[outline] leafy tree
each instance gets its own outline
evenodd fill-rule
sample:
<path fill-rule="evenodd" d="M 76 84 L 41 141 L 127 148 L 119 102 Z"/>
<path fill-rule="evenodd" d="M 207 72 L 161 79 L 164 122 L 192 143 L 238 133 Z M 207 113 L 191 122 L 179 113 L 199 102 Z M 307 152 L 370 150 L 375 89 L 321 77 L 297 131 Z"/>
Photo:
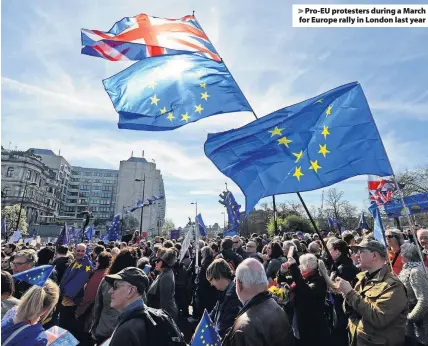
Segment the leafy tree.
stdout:
<path fill-rule="evenodd" d="M 19 213 L 20 207 L 19 203 L 14 205 L 6 206 L 1 210 L 1 219 L 6 218 L 6 231 L 9 236 L 15 231 Z M 28 225 L 26 221 L 26 210 L 22 207 L 18 228 L 18 230 L 22 232 L 23 235 L 27 235 L 27 231 Z"/>
<path fill-rule="evenodd" d="M 166 237 L 169 235 L 171 230 L 175 229 L 175 225 L 171 219 L 165 219 L 164 223 L 163 223 L 161 231 L 163 236 Z"/>
<path fill-rule="evenodd" d="M 292 215 L 288 215 L 284 220 L 283 228 L 285 231 L 294 232 L 300 231 L 306 233 L 310 233 L 314 232 L 312 225 L 311 225 L 309 220 L 300 216 Z"/>
<path fill-rule="evenodd" d="M 139 223 L 138 219 L 134 216 L 130 214 L 126 214 L 123 218 L 122 220 L 124 229 L 125 231 L 129 231 L 133 233 L 135 230 L 139 228 Z"/>

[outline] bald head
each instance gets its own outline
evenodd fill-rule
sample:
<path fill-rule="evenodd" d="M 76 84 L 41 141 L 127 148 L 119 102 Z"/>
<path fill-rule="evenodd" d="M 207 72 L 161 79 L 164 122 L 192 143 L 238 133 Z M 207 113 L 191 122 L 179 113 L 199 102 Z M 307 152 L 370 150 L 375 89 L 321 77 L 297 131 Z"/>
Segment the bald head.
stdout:
<path fill-rule="evenodd" d="M 77 245 L 75 249 L 74 254 L 76 260 L 79 261 L 83 258 L 86 252 L 86 245 L 82 243 L 81 243 Z"/>

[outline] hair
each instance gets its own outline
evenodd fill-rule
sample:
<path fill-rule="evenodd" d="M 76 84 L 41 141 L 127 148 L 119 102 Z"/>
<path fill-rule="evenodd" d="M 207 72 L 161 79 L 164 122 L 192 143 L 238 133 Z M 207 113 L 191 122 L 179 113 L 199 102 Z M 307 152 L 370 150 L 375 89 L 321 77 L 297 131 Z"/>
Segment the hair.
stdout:
<path fill-rule="evenodd" d="M 245 259 L 237 268 L 236 273 L 236 277 L 244 286 L 253 285 L 268 285 L 268 280 L 265 270 L 263 266 L 260 262 L 255 259 Z"/>
<path fill-rule="evenodd" d="M 15 259 L 19 257 L 24 257 L 26 261 L 26 262 L 34 264 L 33 265 L 33 266 L 36 264 L 37 260 L 37 256 L 35 251 L 33 250 L 29 250 L 25 249 L 27 250 L 22 250 L 18 251 L 14 257 Z"/>
<path fill-rule="evenodd" d="M 110 252 L 104 251 L 98 255 L 98 256 L 97 260 L 99 264 L 98 266 L 98 270 L 105 269 L 109 268 L 112 263 L 113 259 L 113 257 Z"/>
<path fill-rule="evenodd" d="M 300 266 L 301 264 L 303 271 L 308 271 L 313 272 L 316 270 L 318 270 L 319 275 L 323 277 L 326 282 L 330 287 L 334 287 L 334 283 L 333 282 L 330 278 L 324 263 L 322 260 L 318 260 L 313 254 L 305 254 L 299 257 Z"/>
<path fill-rule="evenodd" d="M 212 259 L 213 255 L 213 252 L 210 246 L 203 246 L 201 250 L 201 254 L 202 258 L 207 258 L 211 257 Z"/>
<path fill-rule="evenodd" d="M 12 252 L 15 252 L 17 246 L 15 245 L 17 244 L 12 243 L 8 243 L 4 246 L 6 246 L 12 249 Z"/>
<path fill-rule="evenodd" d="M 316 255 L 319 255 L 321 251 L 321 247 L 317 241 L 313 241 L 308 245 L 308 249 L 309 253 Z"/>
<path fill-rule="evenodd" d="M 100 245 L 98 245 L 94 247 L 93 252 L 97 255 L 98 255 L 104 251 L 105 251 L 105 247 Z"/>
<path fill-rule="evenodd" d="M 166 240 L 163 244 L 163 247 L 166 248 L 170 248 L 174 247 L 174 243 L 170 240 Z"/>
<path fill-rule="evenodd" d="M 352 242 L 351 241 L 355 239 L 354 235 L 350 232 L 348 234 L 344 235 L 342 235 L 342 238 L 344 242 L 348 245 Z"/>
<path fill-rule="evenodd" d="M 347 242 L 344 240 L 337 239 L 337 240 L 332 241 L 329 245 L 331 246 L 329 248 L 340 251 L 341 254 L 346 256 L 349 257 L 350 257 L 350 249 Z"/>
<path fill-rule="evenodd" d="M 298 253 L 301 253 L 303 251 L 300 241 L 297 239 L 293 239 L 291 240 L 294 244 L 295 248 Z"/>
<path fill-rule="evenodd" d="M 419 256 L 418 250 L 416 245 L 412 243 L 403 243 L 405 244 L 401 245 L 401 255 L 406 258 L 408 262 L 420 262 L 421 260 Z"/>
<path fill-rule="evenodd" d="M 120 245 L 121 247 L 122 245 L 126 247 L 128 244 L 125 242 L 121 242 Z"/>
<path fill-rule="evenodd" d="M 6 294 L 10 296 L 13 296 L 15 290 L 14 287 L 14 281 L 11 274 L 9 272 L 2 270 L 1 273 L 1 295 Z"/>
<path fill-rule="evenodd" d="M 276 242 L 272 242 L 270 245 L 271 249 L 271 258 L 275 258 L 276 259 L 283 256 L 283 251 L 280 243 Z"/>
<path fill-rule="evenodd" d="M 228 238 L 226 238 L 222 240 L 221 245 L 221 249 L 224 250 L 231 250 L 233 246 L 233 243 L 232 239 Z"/>
<path fill-rule="evenodd" d="M 14 318 L 14 322 L 17 323 L 31 320 L 38 316 L 42 311 L 46 310 L 40 320 L 42 320 L 52 312 L 56 305 L 58 301 L 59 297 L 59 289 L 56 283 L 49 279 L 48 279 L 42 288 L 35 285 L 30 288 L 23 296 L 20 301 L 17 308 L 16 314 Z"/>
<path fill-rule="evenodd" d="M 145 257 L 143 257 L 139 259 L 137 263 L 137 268 L 142 269 L 140 270 L 144 270 L 146 265 L 148 265 L 150 262 L 149 258 Z"/>
<path fill-rule="evenodd" d="M 68 247 L 64 246 L 65 245 L 61 245 L 57 247 L 57 253 L 63 255 L 67 255 L 68 251 Z"/>
<path fill-rule="evenodd" d="M 114 260 L 109 270 L 109 274 L 115 274 L 124 269 L 128 267 L 135 267 L 137 262 L 137 259 L 135 250 L 131 248 L 124 248 L 126 249 L 122 249 Z"/>
<path fill-rule="evenodd" d="M 218 244 L 214 243 L 212 243 L 209 245 L 213 251 L 217 253 L 219 252 L 219 248 Z"/>
<path fill-rule="evenodd" d="M 219 259 L 215 259 L 208 267 L 206 271 L 206 277 L 208 281 L 211 281 L 212 279 L 219 280 L 222 278 L 232 280 L 233 278 L 233 274 L 231 269 L 227 262 L 224 259 L 220 258 Z"/>
<path fill-rule="evenodd" d="M 45 248 L 40 249 L 38 253 L 38 258 L 37 265 L 47 265 L 53 259 L 55 254 L 55 250 L 53 248 L 49 247 L 45 247 Z"/>

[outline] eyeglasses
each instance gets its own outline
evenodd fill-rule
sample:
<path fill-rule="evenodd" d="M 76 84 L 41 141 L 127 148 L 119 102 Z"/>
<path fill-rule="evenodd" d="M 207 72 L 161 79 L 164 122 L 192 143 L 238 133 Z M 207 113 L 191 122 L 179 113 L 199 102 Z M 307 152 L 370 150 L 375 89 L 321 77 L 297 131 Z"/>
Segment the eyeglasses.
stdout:
<path fill-rule="evenodd" d="M 233 241 L 233 244 L 238 244 L 240 242 L 238 241 Z"/>
<path fill-rule="evenodd" d="M 116 291 L 122 287 L 125 286 L 132 287 L 131 285 L 124 283 L 126 284 L 119 284 L 116 282 L 114 282 L 113 286 L 113 290 Z"/>
<path fill-rule="evenodd" d="M 19 266 L 24 264 L 29 263 L 28 261 L 26 262 L 11 262 L 10 264 L 14 266 Z"/>
<path fill-rule="evenodd" d="M 396 237 L 393 235 L 386 235 L 387 240 L 388 239 L 392 239 Z"/>

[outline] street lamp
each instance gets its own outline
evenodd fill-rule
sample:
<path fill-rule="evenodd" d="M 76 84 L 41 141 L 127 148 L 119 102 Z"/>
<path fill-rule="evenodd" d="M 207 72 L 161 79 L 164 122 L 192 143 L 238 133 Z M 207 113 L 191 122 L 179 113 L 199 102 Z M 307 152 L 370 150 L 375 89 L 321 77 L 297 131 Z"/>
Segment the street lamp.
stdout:
<path fill-rule="evenodd" d="M 141 212 L 140 217 L 140 237 L 142 237 L 143 227 L 143 220 L 144 202 L 144 198 L 145 186 L 146 178 L 145 180 L 145 175 L 144 173 L 143 179 L 135 179 L 135 182 L 143 182 L 142 200 Z"/>
<path fill-rule="evenodd" d="M 28 180 L 26 180 L 24 187 L 23 195 L 21 199 L 20 207 L 17 221 L 15 231 L 18 231 L 20 218 L 22 210 L 24 198 L 25 198 L 25 194 L 26 192 L 27 186 L 34 186 L 38 185 L 34 182 L 28 184 Z"/>
<path fill-rule="evenodd" d="M 192 205 L 195 205 L 196 209 L 196 217 L 198 213 L 197 205 L 199 204 L 196 202 L 191 202 Z"/>

